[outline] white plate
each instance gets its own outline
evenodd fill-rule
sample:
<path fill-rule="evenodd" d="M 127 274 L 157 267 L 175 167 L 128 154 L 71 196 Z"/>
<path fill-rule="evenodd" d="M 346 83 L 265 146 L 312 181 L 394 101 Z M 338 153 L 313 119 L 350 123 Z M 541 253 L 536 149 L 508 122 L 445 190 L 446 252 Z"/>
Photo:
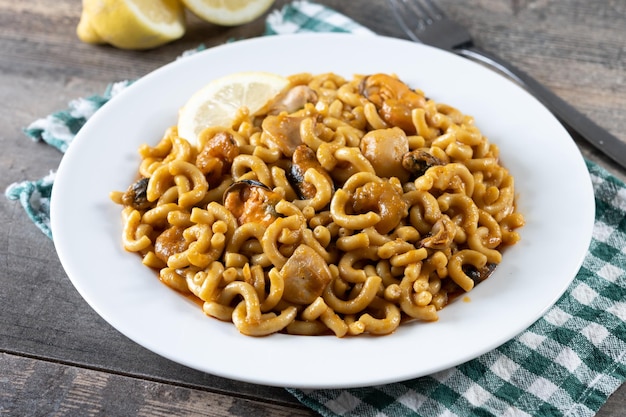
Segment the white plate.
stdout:
<path fill-rule="evenodd" d="M 231 43 L 171 63 L 142 78 L 103 107 L 83 127 L 60 164 L 52 197 L 52 227 L 57 251 L 66 272 L 81 295 L 106 321 L 135 342 L 165 357 L 198 370 L 238 380 L 286 387 L 319 388 L 366 386 L 414 378 L 460 364 L 501 345 L 531 325 L 560 297 L 579 269 L 590 241 L 594 217 L 594 199 L 590 179 L 581 155 L 563 127 L 534 98 L 504 78 L 468 60 L 423 45 L 395 39 L 339 34 L 315 34 L 267 37 Z M 110 201 L 108 195 L 111 190 L 124 190 L 135 178 L 139 161 L 137 150 L 142 143 L 156 144 L 167 127 L 176 124 L 178 108 L 197 90 L 212 79 L 230 73 L 249 70 L 268 71 L 286 75 L 306 71 L 313 73 L 333 72 L 348 76 L 378 72 L 396 73 L 411 86 L 424 90 L 427 96 L 474 116 L 481 131 L 501 149 L 501 159 L 516 178 L 519 210 L 525 215 L 527 225 L 521 230 L 522 242 L 509 249 L 493 275 L 469 294 L 471 302 L 456 301 L 441 311 L 439 322 L 403 324 L 394 334 L 382 337 L 308 337 L 279 334 L 259 339 L 241 335 L 232 324 L 206 317 L 198 306 L 160 283 L 153 272 L 142 265 L 137 256 L 122 250 L 120 207 Z"/>

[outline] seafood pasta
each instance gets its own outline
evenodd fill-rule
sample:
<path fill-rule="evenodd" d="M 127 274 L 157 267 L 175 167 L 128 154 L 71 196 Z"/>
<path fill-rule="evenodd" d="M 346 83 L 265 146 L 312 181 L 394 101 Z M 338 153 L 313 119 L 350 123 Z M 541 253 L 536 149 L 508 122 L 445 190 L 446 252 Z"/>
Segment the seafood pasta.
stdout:
<path fill-rule="evenodd" d="M 448 105 L 435 102 L 392 75 L 376 74 L 345 79 L 333 73 L 316 75 L 298 74 L 289 77 L 289 86 L 256 115 L 241 107 L 232 125 L 205 128 L 195 146 L 178 136 L 176 127 L 169 128 L 156 146 L 142 145 L 138 180 L 125 192 L 112 192 L 111 199 L 123 206 L 123 248 L 140 254 L 145 265 L 156 270 L 162 283 L 197 300 L 206 315 L 233 323 L 242 334 L 258 336 L 279 332 L 307 335 L 389 334 L 407 320 L 436 321 L 439 310 L 489 276 L 502 258 L 502 250 L 521 239 L 516 230 L 525 224 L 523 216 L 516 211 L 514 179 L 500 163 L 498 147 L 481 134 L 471 117 Z"/>

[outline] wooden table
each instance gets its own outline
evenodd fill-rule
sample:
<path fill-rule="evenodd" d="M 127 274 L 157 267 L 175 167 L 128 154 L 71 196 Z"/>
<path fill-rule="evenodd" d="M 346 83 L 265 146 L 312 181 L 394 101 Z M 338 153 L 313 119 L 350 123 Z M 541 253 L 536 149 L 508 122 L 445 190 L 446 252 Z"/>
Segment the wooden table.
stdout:
<path fill-rule="evenodd" d="M 246 416 L 250 415 L 307 416 L 315 415 L 282 389 L 237 382 L 194 371 L 153 354 L 128 339 L 104 322 L 76 292 L 60 265 L 52 242 L 38 231 L 17 204 L 0 197 L 0 411 L 12 415 L 185 415 Z M 74 36 L 81 9 L 80 0 L 0 0 L 0 188 L 4 189 L 12 182 L 43 177 L 58 166 L 62 154 L 49 146 L 28 140 L 21 130 L 33 120 L 63 108 L 73 98 L 101 93 L 110 81 L 138 78 L 202 43 L 209 47 L 223 43 L 232 38 L 247 38 L 263 34 L 263 18 L 243 27 L 221 28 L 190 17 L 190 27 L 184 39 L 152 51 L 134 52 L 83 44 Z M 626 5 L 623 0 L 471 0 L 467 1 L 439 0 L 449 15 L 465 24 L 481 46 L 504 57 L 533 76 L 612 133 L 626 142 Z M 355 2 L 330 0 L 320 1 L 348 15 L 380 34 L 403 37 L 384 0 Z M 626 408 L 626 387 L 621 387 L 600 411 L 599 416 L 621 416 Z M 626 172 L 577 139 L 584 156 L 600 164 L 623 180 Z"/>

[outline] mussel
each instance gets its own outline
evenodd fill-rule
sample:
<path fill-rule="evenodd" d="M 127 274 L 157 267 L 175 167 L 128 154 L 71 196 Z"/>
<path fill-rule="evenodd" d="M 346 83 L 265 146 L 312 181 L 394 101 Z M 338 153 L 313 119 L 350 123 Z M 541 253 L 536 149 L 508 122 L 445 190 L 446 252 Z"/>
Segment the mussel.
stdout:
<path fill-rule="evenodd" d="M 293 153 L 292 160 L 288 174 L 288 179 L 301 199 L 309 199 L 314 197 L 317 192 L 314 185 L 304 180 L 305 172 L 310 168 L 313 168 L 323 175 L 329 182 L 332 186 L 333 181 L 330 175 L 322 166 L 317 159 L 315 151 L 303 143 L 297 147 Z"/>
<path fill-rule="evenodd" d="M 429 153 L 423 150 L 418 149 L 405 153 L 402 159 L 402 167 L 411 174 L 412 178 L 416 178 L 422 176 L 431 167 L 439 165 L 444 165 L 443 161 Z"/>
<path fill-rule="evenodd" d="M 282 196 L 260 181 L 247 179 L 235 182 L 225 190 L 223 198 L 223 204 L 235 217 L 240 225 L 246 223 L 253 222 L 261 224 L 267 227 L 277 218 L 281 216 L 276 211 L 275 206 L 282 200 Z"/>
<path fill-rule="evenodd" d="M 122 196 L 121 200 L 123 205 L 132 207 L 138 210 L 146 210 L 152 207 L 155 203 L 148 201 L 147 196 L 147 189 L 150 178 L 144 177 L 132 184 Z"/>

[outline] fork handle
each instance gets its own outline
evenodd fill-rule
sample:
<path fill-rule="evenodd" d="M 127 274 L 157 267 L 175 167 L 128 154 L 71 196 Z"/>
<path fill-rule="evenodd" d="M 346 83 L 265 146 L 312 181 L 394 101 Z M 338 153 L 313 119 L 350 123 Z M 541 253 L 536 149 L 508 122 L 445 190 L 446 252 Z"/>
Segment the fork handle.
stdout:
<path fill-rule="evenodd" d="M 495 68 L 511 78 L 524 87 L 555 115 L 568 130 L 577 134 L 610 158 L 622 167 L 626 169 L 626 143 L 620 140 L 609 132 L 595 123 L 523 71 L 518 69 L 494 55 L 473 46 L 455 50 L 455 52 L 465 57 L 476 60 Z"/>

